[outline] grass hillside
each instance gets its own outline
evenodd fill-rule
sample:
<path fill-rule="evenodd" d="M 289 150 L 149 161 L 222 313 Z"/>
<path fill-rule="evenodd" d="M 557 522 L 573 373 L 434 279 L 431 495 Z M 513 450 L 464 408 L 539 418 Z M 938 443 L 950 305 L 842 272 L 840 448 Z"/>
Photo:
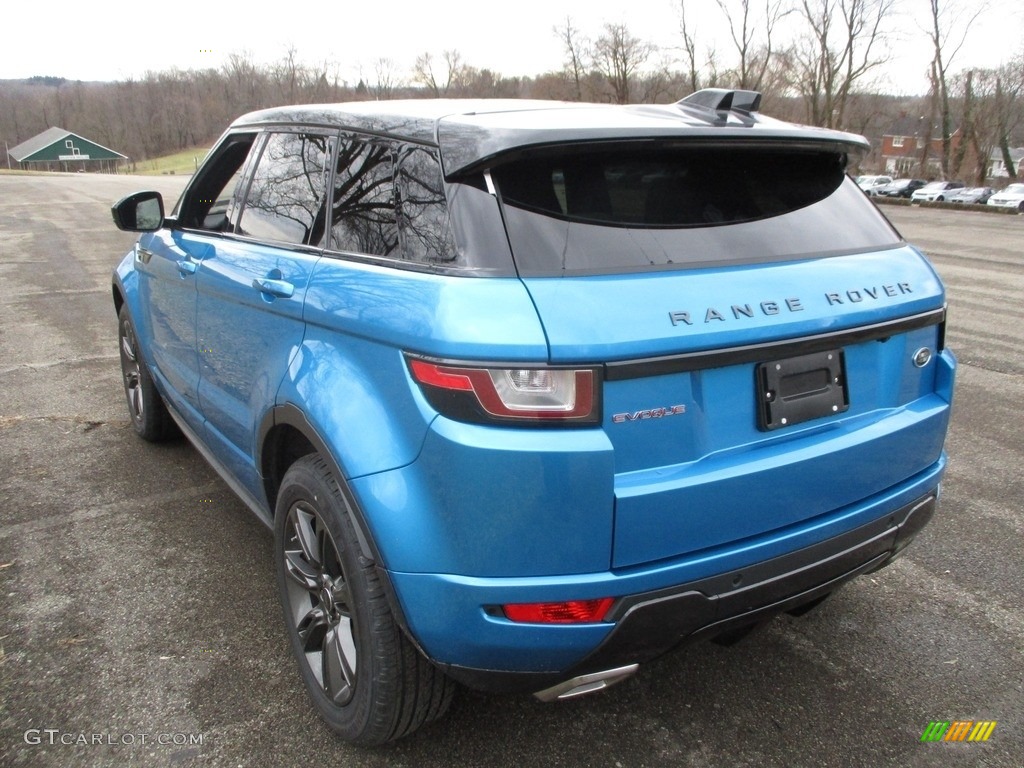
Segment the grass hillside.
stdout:
<path fill-rule="evenodd" d="M 201 163 L 209 150 L 205 148 L 192 148 L 170 155 L 137 162 L 135 173 L 142 175 L 186 175 L 194 173 L 198 163 Z"/>

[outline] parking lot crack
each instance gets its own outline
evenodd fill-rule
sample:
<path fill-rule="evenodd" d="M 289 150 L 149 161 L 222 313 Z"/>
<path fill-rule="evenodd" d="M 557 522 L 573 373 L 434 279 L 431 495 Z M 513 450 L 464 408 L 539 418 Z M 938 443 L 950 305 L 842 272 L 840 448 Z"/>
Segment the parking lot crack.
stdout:
<path fill-rule="evenodd" d="M 84 426 L 84 431 L 90 431 L 101 426 L 115 426 L 119 427 L 127 424 L 127 420 L 105 421 L 79 416 L 43 415 L 39 416 L 0 416 L 0 430 L 27 422 L 69 423 Z"/>
<path fill-rule="evenodd" d="M 69 524 L 82 523 L 114 514 L 123 514 L 132 512 L 141 508 L 154 507 L 183 500 L 210 495 L 224 487 L 219 481 L 212 481 L 198 486 L 191 486 L 182 489 L 153 494 L 142 498 L 128 499 L 90 507 L 66 511 L 0 527 L 0 540 L 19 537 L 31 536 L 53 528 L 66 528 Z"/>
<path fill-rule="evenodd" d="M 1010 370 L 986 364 L 979 361 L 961 360 L 958 362 L 962 365 L 1008 376 L 1019 377 L 1023 373 L 1019 370 Z"/>
<path fill-rule="evenodd" d="M 25 370 L 44 370 L 50 368 L 61 366 L 95 362 L 106 362 L 119 359 L 119 355 L 115 354 L 109 355 L 100 355 L 69 358 L 63 358 L 56 360 L 30 363 L 28 362 L 5 368 L 0 371 L 0 375 L 4 375 Z"/>

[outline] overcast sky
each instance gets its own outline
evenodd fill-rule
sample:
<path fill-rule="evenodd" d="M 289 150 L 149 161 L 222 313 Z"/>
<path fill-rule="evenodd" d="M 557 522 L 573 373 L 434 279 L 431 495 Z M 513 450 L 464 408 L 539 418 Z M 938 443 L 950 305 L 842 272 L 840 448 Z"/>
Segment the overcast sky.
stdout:
<path fill-rule="evenodd" d="M 407 77 L 418 54 L 430 51 L 438 60 L 444 50 L 458 49 L 465 63 L 506 75 L 533 75 L 562 68 L 563 51 L 553 29 L 569 16 L 584 35 L 597 38 L 604 23 L 626 23 L 633 35 L 662 47 L 660 55 L 671 60 L 679 55 L 678 0 L 516 0 L 509 2 L 398 0 L 383 2 L 274 3 L 274 16 L 261 11 L 265 4 L 176 0 L 167 2 L 99 3 L 83 4 L 57 0 L 43 4 L 24 2 L 12 3 L 3 11 L 4 43 L 0 53 L 0 79 L 48 75 L 85 80 L 115 80 L 143 76 L 147 70 L 219 67 L 231 53 L 249 52 L 260 64 L 280 60 L 292 46 L 303 61 L 335 65 L 341 77 L 354 85 L 362 75 L 372 83 L 376 59 L 389 57 Z M 899 94 L 924 93 L 928 87 L 926 74 L 931 54 L 924 28 L 929 0 L 895 0 L 900 15 L 898 38 L 889 43 L 892 59 L 881 75 L 880 88 Z M 1024 4 L 1000 0 L 977 21 L 952 68 L 998 66 L 1024 46 Z M 723 69 L 734 63 L 729 39 L 714 0 L 687 0 L 687 16 L 703 44 L 715 47 Z M 950 4 L 973 9 L 978 0 L 949 0 Z"/>

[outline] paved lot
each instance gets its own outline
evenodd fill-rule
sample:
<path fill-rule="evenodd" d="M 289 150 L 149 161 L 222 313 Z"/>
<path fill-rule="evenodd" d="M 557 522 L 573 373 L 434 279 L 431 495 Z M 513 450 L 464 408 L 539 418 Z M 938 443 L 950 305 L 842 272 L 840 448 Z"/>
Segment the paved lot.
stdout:
<path fill-rule="evenodd" d="M 0 766 L 409 766 L 609 766 L 1020 766 L 1024 761 L 1024 471 L 1024 217 L 898 208 L 884 209 L 905 236 L 925 248 L 950 287 L 950 342 L 962 361 L 941 512 L 904 559 L 884 571 L 854 582 L 809 616 L 781 619 L 733 648 L 702 644 L 653 663 L 610 693 L 553 706 L 525 698 L 460 694 L 447 719 L 396 745 L 372 752 L 339 744 L 312 714 L 289 656 L 273 583 L 271 537 L 185 442 L 157 448 L 133 438 L 120 384 L 108 274 L 133 238 L 112 228 L 108 205 L 122 194 L 155 185 L 174 199 L 183 179 L 74 176 L 0 176 L 0 636 Z M 930 720 L 998 720 L 998 726 L 985 744 L 921 744 L 919 738 Z"/>

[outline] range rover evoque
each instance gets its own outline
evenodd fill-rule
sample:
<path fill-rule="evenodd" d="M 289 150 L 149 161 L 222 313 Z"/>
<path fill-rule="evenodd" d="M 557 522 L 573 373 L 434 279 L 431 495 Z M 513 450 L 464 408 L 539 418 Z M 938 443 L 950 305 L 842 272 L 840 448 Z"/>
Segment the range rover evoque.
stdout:
<path fill-rule="evenodd" d="M 938 276 L 921 253 L 902 239 L 845 171 L 867 142 L 855 135 L 782 123 L 760 115 L 758 93 L 706 89 L 670 105 L 617 106 L 518 101 L 395 101 L 274 108 L 243 115 L 221 137 L 168 216 L 157 192 L 132 194 L 112 208 L 118 227 L 143 233 L 112 276 L 124 386 L 135 432 L 154 442 L 181 430 L 253 512 L 274 531 L 277 578 L 289 640 L 313 703 L 329 725 L 351 743 L 378 744 L 403 736 L 444 713 L 456 682 L 482 690 L 532 692 L 546 701 L 602 689 L 684 641 L 738 634 L 782 611 L 803 612 L 850 579 L 889 564 L 933 516 L 943 472 L 956 360 L 944 344 L 945 294 Z"/>

